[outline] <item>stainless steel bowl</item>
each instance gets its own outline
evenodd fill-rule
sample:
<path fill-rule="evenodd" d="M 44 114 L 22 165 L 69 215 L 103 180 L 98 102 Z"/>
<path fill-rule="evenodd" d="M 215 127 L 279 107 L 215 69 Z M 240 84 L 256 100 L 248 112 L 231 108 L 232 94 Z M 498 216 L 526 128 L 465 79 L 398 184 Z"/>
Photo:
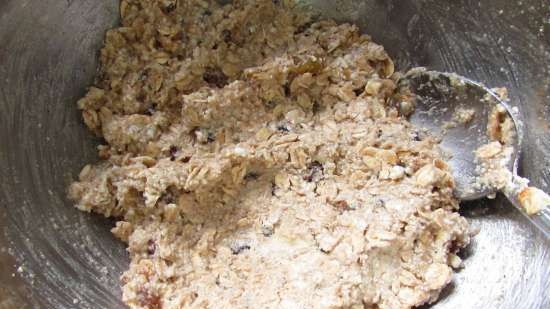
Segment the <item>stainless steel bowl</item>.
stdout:
<path fill-rule="evenodd" d="M 112 237 L 108 231 L 113 222 L 94 215 L 79 213 L 65 198 L 66 187 L 85 163 L 96 160 L 94 146 L 98 143 L 84 127 L 74 104 L 92 82 L 97 64 L 97 56 L 105 30 L 117 24 L 118 0 L 1 0 L 0 5 L 0 208 L 0 309 L 22 308 L 122 308 L 118 278 L 127 265 L 127 257 L 123 245 Z M 548 3 L 543 0 L 423 0 L 411 1 L 387 0 L 343 1 L 323 0 L 309 2 L 314 10 L 340 21 L 354 22 L 387 48 L 401 70 L 420 65 L 443 71 L 452 71 L 492 86 L 504 86 L 509 89 L 513 105 L 519 106 L 526 128 L 520 173 L 530 178 L 535 185 L 550 192 L 550 173 L 548 159 L 550 152 L 550 53 L 550 24 Z M 462 211 L 480 232 L 465 253 L 465 267 L 432 308 L 478 308 L 525 309 L 550 308 L 550 256 L 549 243 L 534 231 L 522 216 L 501 197 L 495 200 L 464 204 Z"/>

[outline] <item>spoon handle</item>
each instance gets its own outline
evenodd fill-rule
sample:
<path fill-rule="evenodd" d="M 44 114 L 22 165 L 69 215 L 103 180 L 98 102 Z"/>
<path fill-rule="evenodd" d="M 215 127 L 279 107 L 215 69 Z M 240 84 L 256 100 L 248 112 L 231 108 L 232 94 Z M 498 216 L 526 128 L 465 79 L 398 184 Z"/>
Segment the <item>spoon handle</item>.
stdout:
<path fill-rule="evenodd" d="M 550 238 L 550 197 L 541 190 L 533 187 L 527 187 L 518 194 L 510 192 L 505 192 L 508 190 L 503 190 L 504 194 L 513 205 L 546 237 L 546 239 Z M 541 209 L 538 212 L 537 209 Z"/>

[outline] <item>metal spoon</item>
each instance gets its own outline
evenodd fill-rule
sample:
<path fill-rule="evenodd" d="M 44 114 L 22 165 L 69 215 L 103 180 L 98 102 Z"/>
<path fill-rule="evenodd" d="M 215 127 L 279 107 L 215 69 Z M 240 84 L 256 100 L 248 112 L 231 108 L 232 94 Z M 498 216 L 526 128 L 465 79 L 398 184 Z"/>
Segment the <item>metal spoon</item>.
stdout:
<path fill-rule="evenodd" d="M 520 153 L 522 137 L 522 128 L 513 111 L 498 95 L 481 84 L 455 74 L 430 71 L 422 68 L 418 68 L 410 71 L 401 78 L 399 82 L 400 91 L 406 90 L 414 99 L 414 111 L 409 117 L 410 122 L 419 127 L 427 129 L 430 133 L 441 137 L 441 148 L 452 156 L 447 161 L 451 168 L 456 183 L 455 196 L 460 199 L 466 201 L 494 195 L 496 190 L 476 185 L 478 174 L 475 151 L 482 146 L 490 142 L 487 130 L 489 115 L 496 103 L 503 106 L 513 122 L 515 133 L 515 137 L 510 143 L 513 148 L 512 157 L 506 166 L 511 172 L 514 178 L 521 179 L 517 174 L 518 160 Z M 517 208 L 548 238 L 550 234 L 550 212 L 547 207 L 538 213 L 529 215 L 526 212 L 524 199 L 519 197 L 517 192 L 507 192 L 510 190 L 501 190 L 511 203 Z M 458 108 L 473 110 L 474 116 L 470 121 L 456 124 L 456 112 Z M 538 199 L 539 204 L 544 199 L 543 206 L 548 206 L 547 195 L 538 189 L 530 188 L 542 194 L 542 200 Z"/>

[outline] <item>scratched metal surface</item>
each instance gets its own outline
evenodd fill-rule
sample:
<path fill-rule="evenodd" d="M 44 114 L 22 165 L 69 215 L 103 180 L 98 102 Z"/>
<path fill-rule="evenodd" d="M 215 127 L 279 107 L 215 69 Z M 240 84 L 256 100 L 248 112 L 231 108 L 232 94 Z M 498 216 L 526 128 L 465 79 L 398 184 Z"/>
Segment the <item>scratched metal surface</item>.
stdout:
<path fill-rule="evenodd" d="M 126 267 L 127 259 L 123 246 L 108 233 L 112 221 L 75 211 L 65 199 L 66 186 L 85 162 L 95 161 L 94 147 L 97 143 L 82 125 L 75 103 L 92 81 L 97 66 L 97 55 L 105 30 L 117 24 L 117 0 L 0 0 L 0 309 L 27 308 L 63 309 L 74 308 L 122 308 L 118 277 Z M 436 70 L 453 71 L 491 86 L 509 87 L 513 103 L 519 107 L 525 122 L 526 132 L 520 172 L 546 191 L 550 191 L 550 173 L 548 159 L 550 152 L 550 54 L 550 10 L 544 0 L 483 0 L 428 0 L 406 1 L 392 0 L 343 1 L 322 0 L 310 1 L 313 9 L 338 20 L 354 22 L 387 48 L 401 70 L 420 65 Z M 471 202 L 464 205 L 462 211 L 480 232 L 465 253 L 465 267 L 444 292 L 440 301 L 430 307 L 436 309 L 467 308 L 535 309 L 550 308 L 550 256 L 549 243 L 531 229 L 526 220 L 501 197 L 493 201 Z"/>

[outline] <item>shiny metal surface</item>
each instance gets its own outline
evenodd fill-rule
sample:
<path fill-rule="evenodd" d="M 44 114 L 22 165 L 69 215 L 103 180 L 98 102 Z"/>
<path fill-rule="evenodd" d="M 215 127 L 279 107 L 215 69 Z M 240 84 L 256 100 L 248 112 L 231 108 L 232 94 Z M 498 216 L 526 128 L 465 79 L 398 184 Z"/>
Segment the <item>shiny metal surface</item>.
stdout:
<path fill-rule="evenodd" d="M 456 183 L 455 194 L 461 201 L 472 201 L 496 193 L 494 189 L 487 187 L 480 187 L 477 181 L 479 174 L 475 153 L 479 148 L 491 142 L 487 132 L 491 111 L 498 105 L 504 107 L 513 123 L 513 141 L 507 145 L 512 147 L 513 152 L 506 168 L 516 175 L 523 136 L 523 122 L 518 118 L 519 114 L 490 89 L 479 83 L 453 73 L 426 70 L 425 68 L 413 68 L 402 77 L 399 82 L 400 91 L 405 91 L 414 95 L 415 112 L 409 117 L 409 121 L 418 127 L 426 130 L 441 139 L 440 145 L 444 152 L 450 156 L 447 161 L 452 170 Z M 536 215 L 527 215 L 521 206 L 516 194 L 504 190 L 503 194 L 507 197 L 511 205 L 517 208 L 547 239 L 550 235 L 550 206 Z M 459 109 L 467 109 L 474 113 L 472 119 L 464 123 L 457 123 L 455 117 Z"/>
<path fill-rule="evenodd" d="M 127 258 L 123 247 L 107 230 L 113 223 L 97 216 L 80 213 L 71 207 L 65 197 L 66 187 L 84 163 L 95 160 L 94 145 L 98 144 L 86 130 L 75 107 L 75 102 L 92 82 L 104 31 L 117 23 L 117 0 L 1 0 L 0 5 L 0 236 L 0 309 L 25 308 L 121 308 L 118 276 L 126 268 Z M 550 190 L 550 172 L 547 159 L 550 153 L 549 52 L 550 44 L 547 3 L 541 0 L 487 0 L 345 1 L 321 0 L 312 2 L 312 8 L 338 20 L 354 22 L 385 46 L 401 71 L 419 65 L 435 70 L 455 72 L 491 86 L 504 86 L 509 89 L 513 105 L 518 106 L 525 121 L 525 135 L 519 172 L 545 191 Z M 479 308 L 526 309 L 549 308 L 550 245 L 531 228 L 524 218 L 500 196 L 496 200 L 464 203 L 462 211 L 480 232 L 465 253 L 465 268 L 456 275 L 454 281 L 432 309 Z"/>
<path fill-rule="evenodd" d="M 486 87 L 455 74 L 448 74 L 415 68 L 405 74 L 400 81 L 400 87 L 405 88 L 415 95 L 415 112 L 408 118 L 411 122 L 419 127 L 424 128 L 441 139 L 441 147 L 450 157 L 447 161 L 452 169 L 456 184 L 455 195 L 462 200 L 474 200 L 495 193 L 489 188 L 475 188 L 477 174 L 476 169 L 475 152 L 478 148 L 488 143 L 487 129 L 489 115 L 499 98 Z M 517 172 L 518 150 L 523 134 L 516 129 L 514 142 L 511 146 L 515 149 L 507 169 Z M 464 108 L 474 111 L 473 119 L 465 124 L 456 123 L 452 125 L 454 116 L 458 108 Z M 485 99 L 488 95 L 492 98 L 491 102 Z M 520 122 L 513 122 L 517 126 Z M 514 116 L 509 112 L 510 117 Z"/>

